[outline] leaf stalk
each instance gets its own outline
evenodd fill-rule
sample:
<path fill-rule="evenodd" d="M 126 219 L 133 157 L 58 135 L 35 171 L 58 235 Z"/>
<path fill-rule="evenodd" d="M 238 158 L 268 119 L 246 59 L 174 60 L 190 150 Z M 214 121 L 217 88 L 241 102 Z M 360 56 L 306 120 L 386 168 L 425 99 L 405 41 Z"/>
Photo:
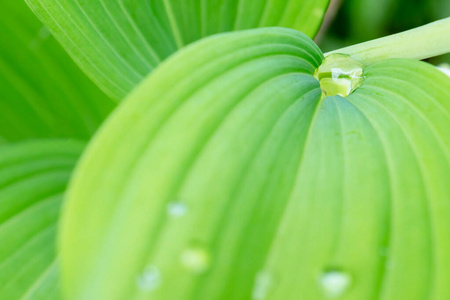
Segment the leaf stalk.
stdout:
<path fill-rule="evenodd" d="M 326 56 L 337 53 L 348 54 L 353 59 L 367 65 L 371 64 L 384 59 L 393 58 L 405 58 L 421 60 L 440 55 L 445 54 L 450 52 L 450 17 L 430 23 L 426 25 L 403 32 L 351 46 L 329 52 L 324 55 Z"/>

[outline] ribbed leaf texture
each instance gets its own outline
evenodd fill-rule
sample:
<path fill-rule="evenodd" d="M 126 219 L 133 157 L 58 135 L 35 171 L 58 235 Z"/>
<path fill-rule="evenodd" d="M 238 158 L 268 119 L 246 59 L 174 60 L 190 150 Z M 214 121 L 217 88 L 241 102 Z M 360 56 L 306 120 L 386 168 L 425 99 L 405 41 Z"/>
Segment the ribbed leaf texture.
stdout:
<path fill-rule="evenodd" d="M 164 59 L 182 47 L 206 36 L 222 32 L 268 26 L 281 26 L 297 29 L 312 37 L 318 29 L 330 0 L 164 0 L 121 0 L 117 1 L 67 0 L 25 0 L 51 30 L 69 53 L 85 72 L 105 91 L 114 98 L 121 99 Z"/>
<path fill-rule="evenodd" d="M 37 140 L 10 144 L 5 146 L 0 146 L 0 290 L 0 299 L 7 300 L 26 299 L 33 300 L 40 299 L 44 300 L 60 299 L 59 271 L 56 252 L 56 234 L 61 204 L 64 193 L 73 168 L 83 148 L 83 144 L 78 142 L 54 140 Z"/>
<path fill-rule="evenodd" d="M 322 53 L 308 37 L 293 30 L 269 27 L 208 38 L 181 51 L 162 64 L 122 105 L 97 135 L 83 159 L 70 188 L 61 234 L 62 264 L 65 291 L 68 299 L 205 299 L 388 299 L 450 299 L 450 134 L 450 79 L 435 68 L 423 62 L 398 59 L 387 60 L 365 67 L 363 85 L 346 98 L 339 96 L 322 98 L 319 83 L 312 75 L 323 59 Z"/>

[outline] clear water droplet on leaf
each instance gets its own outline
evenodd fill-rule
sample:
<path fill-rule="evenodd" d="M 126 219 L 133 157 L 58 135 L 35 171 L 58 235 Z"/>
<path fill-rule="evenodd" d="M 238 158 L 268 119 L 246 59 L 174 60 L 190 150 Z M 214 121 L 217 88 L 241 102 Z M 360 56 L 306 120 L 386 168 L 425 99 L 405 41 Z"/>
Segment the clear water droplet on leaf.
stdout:
<path fill-rule="evenodd" d="M 349 55 L 343 54 L 331 54 L 324 59 L 320 67 L 316 70 L 314 75 L 317 80 L 319 80 L 322 92 L 322 98 L 338 95 L 345 97 L 349 95 L 362 85 L 364 78 L 363 72 L 364 68 L 364 65 L 352 59 Z"/>
<path fill-rule="evenodd" d="M 185 216 L 188 212 L 188 208 L 185 204 L 178 202 L 171 202 L 167 204 L 167 212 L 170 217 L 179 218 Z"/>
<path fill-rule="evenodd" d="M 154 290 L 160 286 L 162 282 L 161 274 L 160 273 L 159 269 L 155 266 L 154 265 L 150 265 L 145 268 L 143 272 L 138 276 L 137 281 L 138 288 L 143 291 L 148 292 Z"/>
<path fill-rule="evenodd" d="M 347 273 L 334 269 L 332 270 L 329 270 L 323 273 L 322 274 L 319 281 L 321 287 L 325 295 L 326 296 L 331 299 L 335 299 L 340 297 L 345 294 L 346 291 L 350 288 L 352 281 L 351 276 Z"/>
<path fill-rule="evenodd" d="M 198 274 L 204 273 L 209 268 L 210 264 L 210 255 L 208 251 L 204 248 L 200 246 L 196 245 L 188 248 L 182 252 L 180 259 L 181 264 L 188 270 L 191 272 Z"/>
<path fill-rule="evenodd" d="M 255 300 L 265 300 L 273 284 L 273 279 L 270 273 L 266 271 L 260 271 L 256 276 L 254 287 L 252 293 L 252 299 Z"/>

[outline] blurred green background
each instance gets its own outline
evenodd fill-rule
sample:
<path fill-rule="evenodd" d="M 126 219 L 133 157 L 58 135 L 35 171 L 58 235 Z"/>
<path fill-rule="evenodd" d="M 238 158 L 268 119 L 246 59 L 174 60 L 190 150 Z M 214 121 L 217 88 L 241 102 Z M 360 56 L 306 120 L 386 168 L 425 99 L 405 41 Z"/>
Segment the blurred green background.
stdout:
<path fill-rule="evenodd" d="M 319 34 L 316 40 L 325 52 L 399 32 L 414 28 L 443 18 L 450 17 L 450 0 L 332 0 L 329 13 L 326 18 L 324 27 Z M 450 54 L 434 58 L 428 61 L 434 64 L 450 63 Z"/>

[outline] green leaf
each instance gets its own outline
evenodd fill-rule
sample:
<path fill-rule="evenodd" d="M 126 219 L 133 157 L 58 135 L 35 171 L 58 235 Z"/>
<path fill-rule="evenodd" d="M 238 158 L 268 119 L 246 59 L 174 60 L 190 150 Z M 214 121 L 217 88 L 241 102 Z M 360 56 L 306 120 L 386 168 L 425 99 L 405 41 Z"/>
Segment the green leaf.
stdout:
<path fill-rule="evenodd" d="M 84 75 L 42 24 L 33 14 L 23 1 L 13 1 L 1 0 L 0 25 L 0 140 L 15 141 L 32 138 L 67 137 L 82 139 L 88 139 L 116 104 L 107 97 Z"/>
<path fill-rule="evenodd" d="M 346 98 L 339 96 L 322 97 L 319 83 L 313 75 L 323 60 L 323 54 L 309 38 L 293 30 L 270 28 L 233 33 L 206 39 L 177 53 L 160 66 L 115 112 L 96 137 L 82 160 L 71 185 L 60 234 L 64 291 L 69 299 L 330 299 L 443 299 L 450 298 L 450 201 L 450 101 L 450 79 L 427 63 L 401 59 L 387 60 L 365 67 L 363 84 Z"/>
<path fill-rule="evenodd" d="M 33 10 L 51 30 L 69 53 L 85 72 L 106 92 L 114 98 L 120 100 L 163 60 L 181 47 L 209 35 L 222 32 L 268 26 L 280 26 L 293 28 L 301 31 L 312 37 L 320 27 L 329 0 L 207 0 L 160 0 L 156 1 L 142 0 L 98 1 L 84 0 L 25 0 Z"/>
<path fill-rule="evenodd" d="M 1 243 L 0 252 L 0 299 L 8 300 L 23 299 L 59 299 L 60 295 L 58 261 L 57 263 L 55 241 L 60 208 L 64 192 L 72 170 L 83 148 L 83 144 L 72 141 L 46 140 L 38 140 L 10 144 L 0 147 L 0 239 Z"/>

